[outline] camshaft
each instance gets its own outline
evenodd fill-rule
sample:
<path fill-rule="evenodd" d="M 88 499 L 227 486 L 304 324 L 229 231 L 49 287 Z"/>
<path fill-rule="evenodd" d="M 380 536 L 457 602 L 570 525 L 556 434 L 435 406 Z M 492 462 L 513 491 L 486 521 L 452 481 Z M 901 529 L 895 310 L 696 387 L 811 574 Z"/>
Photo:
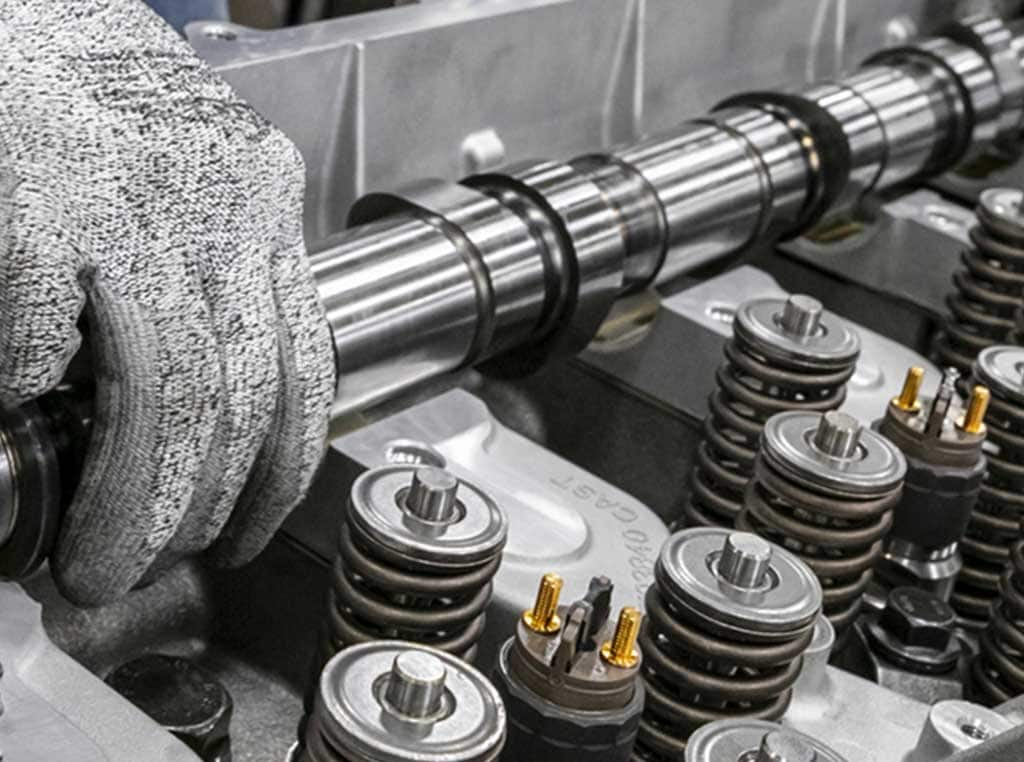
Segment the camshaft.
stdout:
<path fill-rule="evenodd" d="M 756 92 L 730 98 L 704 116 L 641 142 L 564 162 L 531 161 L 455 183 L 424 181 L 396 192 L 366 196 L 351 211 L 352 228 L 313 256 L 314 272 L 333 333 L 338 368 L 337 415 L 364 408 L 440 374 L 502 355 L 507 368 L 529 369 L 554 353 L 574 352 L 588 343 L 616 297 L 650 284 L 663 282 L 760 241 L 799 234 L 828 214 L 854 204 L 864 193 L 948 169 L 1018 135 L 1024 113 L 1024 84 L 1018 30 L 997 19 L 973 18 L 949 28 L 947 35 L 875 54 L 854 74 L 792 93 Z"/>
<path fill-rule="evenodd" d="M 851 207 L 864 193 L 951 169 L 996 145 L 1016 141 L 1024 115 L 1024 24 L 978 17 L 952 25 L 943 36 L 880 52 L 849 76 L 792 92 L 755 92 L 729 98 L 705 116 L 639 142 L 566 162 L 530 161 L 458 182 L 424 181 L 393 193 L 374 193 L 357 202 L 349 215 L 352 227 L 312 254 L 313 272 L 332 332 L 337 372 L 336 417 L 379 403 L 447 372 L 500 357 L 503 372 L 528 372 L 553 355 L 573 353 L 588 344 L 617 296 L 668 280 L 756 243 L 799 234 L 833 213 Z M 18 549 L 0 564 L 0 576 L 34 567 L 45 555 L 54 522 L 39 527 L 47 536 L 14 527 L 17 502 L 33 491 L 56 494 L 38 513 L 57 512 L 73 488 L 76 470 L 57 466 L 66 438 L 46 419 L 4 437 L 0 451 L 10 468 L 0 468 L 0 538 L 16 536 Z M 23 484 L 28 475 L 57 487 Z M 40 452 L 48 459 L 39 469 L 30 465 Z"/>

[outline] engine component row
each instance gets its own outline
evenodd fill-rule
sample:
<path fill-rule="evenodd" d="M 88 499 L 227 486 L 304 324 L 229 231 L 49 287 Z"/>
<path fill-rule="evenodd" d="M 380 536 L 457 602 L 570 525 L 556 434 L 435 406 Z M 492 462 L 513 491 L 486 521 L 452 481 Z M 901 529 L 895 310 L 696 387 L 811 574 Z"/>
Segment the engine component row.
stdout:
<path fill-rule="evenodd" d="M 748 490 L 744 509 L 737 522 L 737 528 L 760 534 L 795 552 L 816 574 L 824 591 L 823 609 L 836 631 L 840 645 L 857 615 L 892 522 L 892 510 L 899 499 L 907 464 L 901 452 L 884 437 L 863 427 L 852 416 L 834 411 L 822 415 L 797 411 L 777 414 L 766 423 L 755 467 L 755 477 Z"/>
<path fill-rule="evenodd" d="M 1010 558 L 1010 549 L 1019 537 L 1019 522 L 1024 512 L 1024 348 L 998 345 L 982 351 L 974 363 L 972 382 L 989 388 L 991 396 L 986 422 L 988 441 L 992 446 L 987 455 L 987 470 L 976 505 L 962 542 L 964 565 L 958 577 L 950 601 L 960 616 L 963 625 L 974 630 L 981 630 L 987 622 L 992 604 L 999 594 L 999 581 Z"/>
<path fill-rule="evenodd" d="M 691 528 L 672 535 L 661 550 L 656 567 L 656 581 L 647 593 L 645 618 L 640 638 L 647 701 L 637 741 L 637 757 L 649 760 L 676 760 L 681 756 L 692 733 L 705 724 L 724 718 L 779 719 L 785 710 L 801 668 L 801 655 L 811 641 L 815 619 L 821 610 L 822 590 L 813 573 L 797 557 L 757 536 L 718 528 Z"/>
<path fill-rule="evenodd" d="M 691 494 L 684 508 L 684 522 L 690 526 L 733 526 L 743 507 L 743 495 L 754 472 L 754 463 L 762 430 L 770 416 L 788 410 L 823 412 L 837 408 L 845 401 L 847 380 L 853 375 L 860 348 L 859 337 L 836 316 L 824 311 L 820 302 L 804 295 L 795 295 L 786 300 L 760 299 L 741 304 L 733 323 L 733 338 L 725 345 L 725 361 L 716 372 L 717 388 L 708 399 L 710 412 L 704 422 L 704 440 L 700 443 L 691 480 Z"/>
<path fill-rule="evenodd" d="M 901 393 L 890 402 L 876 428 L 901 450 L 907 462 L 907 471 L 901 498 L 895 509 L 893 525 L 876 569 L 878 581 L 883 589 L 878 597 L 884 600 L 884 589 L 908 584 L 930 592 L 947 602 L 962 565 L 959 546 L 975 506 L 986 470 L 986 461 L 982 450 L 986 437 L 985 417 L 991 395 L 987 388 L 978 385 L 973 389 L 966 411 L 961 404 L 957 392 L 958 372 L 952 368 L 945 371 L 933 397 L 920 398 L 919 394 L 924 377 L 923 369 L 914 367 L 909 370 Z"/>
<path fill-rule="evenodd" d="M 943 363 L 955 367 L 963 374 L 968 374 L 979 352 L 990 346 L 1012 342 L 1018 314 L 1024 303 L 1024 197 L 1020 190 L 1009 188 L 993 188 L 982 192 L 977 208 L 978 224 L 970 230 L 971 247 L 962 253 L 964 268 L 956 273 L 954 281 L 957 290 L 948 300 L 951 316 L 936 343 L 936 352 Z"/>

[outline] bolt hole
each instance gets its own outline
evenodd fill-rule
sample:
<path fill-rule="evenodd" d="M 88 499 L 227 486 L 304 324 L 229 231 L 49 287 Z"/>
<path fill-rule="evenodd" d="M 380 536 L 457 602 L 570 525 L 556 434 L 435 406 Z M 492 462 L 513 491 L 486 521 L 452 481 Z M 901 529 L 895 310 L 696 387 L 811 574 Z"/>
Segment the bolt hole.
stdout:
<path fill-rule="evenodd" d="M 726 325 L 731 325 L 734 321 L 736 312 L 736 308 L 730 305 L 712 304 L 706 308 L 706 314 L 712 319 Z"/>
<path fill-rule="evenodd" d="M 395 465 L 406 465 L 427 466 L 446 468 L 446 459 L 433 448 L 424 443 L 413 440 L 395 440 L 388 444 L 384 453 L 387 463 Z"/>
<path fill-rule="evenodd" d="M 979 741 L 985 741 L 991 738 L 993 735 L 992 731 L 981 721 L 973 718 L 961 718 L 958 723 L 961 733 L 970 738 Z"/>
<path fill-rule="evenodd" d="M 204 28 L 202 33 L 206 38 L 227 41 L 233 41 L 237 39 L 237 33 L 227 27 L 218 25 L 209 25 Z"/>

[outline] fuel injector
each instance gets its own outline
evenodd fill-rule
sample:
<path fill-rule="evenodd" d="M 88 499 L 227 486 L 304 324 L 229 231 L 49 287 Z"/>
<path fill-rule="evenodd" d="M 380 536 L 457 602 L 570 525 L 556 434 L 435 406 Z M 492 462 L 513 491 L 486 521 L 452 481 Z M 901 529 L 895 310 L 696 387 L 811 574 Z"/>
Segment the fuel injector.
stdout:
<path fill-rule="evenodd" d="M 869 598 L 877 610 L 884 603 L 886 590 L 905 585 L 921 588 L 948 602 L 956 576 L 962 567 L 959 547 L 977 500 L 986 469 L 986 459 L 982 450 L 987 435 L 984 420 L 990 396 L 985 386 L 974 386 L 965 411 L 956 392 L 959 374 L 954 368 L 946 368 L 933 398 L 919 398 L 924 375 L 923 368 L 913 367 L 908 371 L 901 394 L 891 400 L 876 428 L 902 451 L 907 461 L 907 471 L 901 498 L 894 510 L 893 525 L 876 568 L 876 586 Z"/>
<path fill-rule="evenodd" d="M 520 618 L 515 633 L 502 647 L 493 679 L 507 707 L 509 743 L 504 758 L 573 762 L 585 751 L 590 762 L 626 762 L 631 756 L 644 704 L 644 691 L 640 675 L 641 655 L 636 643 L 642 614 L 633 607 L 623 607 L 616 622 L 609 621 L 612 585 L 606 577 L 594 577 L 584 598 L 566 606 L 557 606 L 562 579 L 549 573 L 542 578 L 534 607 Z"/>

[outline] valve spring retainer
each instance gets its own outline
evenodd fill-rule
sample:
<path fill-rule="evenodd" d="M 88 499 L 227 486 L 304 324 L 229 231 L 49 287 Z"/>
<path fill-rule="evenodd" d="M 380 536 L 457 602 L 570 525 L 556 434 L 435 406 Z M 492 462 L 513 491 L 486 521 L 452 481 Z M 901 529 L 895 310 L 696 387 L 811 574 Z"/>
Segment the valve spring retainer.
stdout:
<path fill-rule="evenodd" d="M 951 312 L 943 332 L 936 341 L 936 352 L 942 364 L 954 366 L 965 375 L 969 372 L 978 353 L 989 346 L 1010 342 L 1016 329 L 1016 315 L 1024 300 L 1024 213 L 1021 209 L 1021 191 L 1010 188 L 993 188 L 982 192 L 977 209 L 978 224 L 970 230 L 971 247 L 962 252 L 963 267 L 954 274 L 955 292 L 948 297 L 947 303 Z"/>
<path fill-rule="evenodd" d="M 485 612 L 507 534 L 507 520 L 501 509 L 479 489 L 439 468 L 398 465 L 369 470 L 356 480 L 340 535 L 339 553 L 332 570 L 327 632 L 322 655 L 327 658 L 348 645 L 389 638 L 422 643 L 471 661 L 485 623 Z"/>
<path fill-rule="evenodd" d="M 971 668 L 971 680 L 976 700 L 991 706 L 1005 702 L 1024 693 L 1024 540 L 1020 540 L 1010 551 L 1010 565 L 1000 578 L 1000 598 L 992 603 L 989 625 L 979 638 L 979 654 L 974 658 Z M 1024 536 L 1024 522 L 1022 522 L 1022 536 Z"/>
<path fill-rule="evenodd" d="M 986 421 L 989 449 L 986 453 L 987 471 L 961 547 L 964 563 L 956 582 L 950 601 L 966 628 L 980 630 L 988 620 L 992 604 L 1000 595 L 1000 579 L 1010 559 L 1010 548 L 1019 539 L 1019 522 L 1024 514 L 1024 348 L 998 345 L 982 351 L 975 362 L 972 381 L 989 387 L 991 398 Z"/>
<path fill-rule="evenodd" d="M 382 640 L 352 647 L 330 659 L 317 683 L 314 707 L 299 744 L 290 751 L 289 762 L 354 762 L 362 759 L 377 762 L 493 762 L 499 758 L 506 738 L 506 713 L 499 693 L 481 673 L 453 655 L 407 642 Z"/>
<path fill-rule="evenodd" d="M 883 550 L 883 541 L 892 524 L 892 510 L 900 497 L 907 462 L 901 452 L 884 436 L 863 427 L 851 416 L 834 411 L 824 414 L 796 412 L 781 413 L 767 422 L 753 480 L 747 492 L 744 510 L 736 525 L 741 530 L 754 532 L 793 551 L 815 572 L 824 590 L 823 609 L 836 631 L 839 648 L 860 609 L 862 596 L 871 581 L 873 569 Z"/>
<path fill-rule="evenodd" d="M 784 410 L 826 411 L 837 408 L 845 401 L 847 380 L 853 375 L 860 348 L 859 337 L 836 316 L 823 310 L 821 303 L 801 294 L 787 299 L 758 299 L 743 304 L 736 313 L 733 338 L 725 345 L 726 361 L 716 370 L 717 388 L 709 398 L 710 413 L 704 420 L 704 438 L 699 447 L 683 518 L 687 526 L 732 526 L 742 509 L 743 494 L 753 473 L 758 443 L 764 423 L 773 415 Z"/>
<path fill-rule="evenodd" d="M 794 555 L 754 535 L 713 527 L 684 529 L 671 536 L 662 549 L 656 566 L 655 581 L 646 595 L 646 616 L 640 632 L 646 699 L 637 742 L 637 755 L 644 760 L 680 759 L 690 735 L 701 726 L 723 718 L 777 719 L 785 712 L 802 665 L 801 655 L 811 641 L 821 603 L 821 587 L 811 570 Z"/>

